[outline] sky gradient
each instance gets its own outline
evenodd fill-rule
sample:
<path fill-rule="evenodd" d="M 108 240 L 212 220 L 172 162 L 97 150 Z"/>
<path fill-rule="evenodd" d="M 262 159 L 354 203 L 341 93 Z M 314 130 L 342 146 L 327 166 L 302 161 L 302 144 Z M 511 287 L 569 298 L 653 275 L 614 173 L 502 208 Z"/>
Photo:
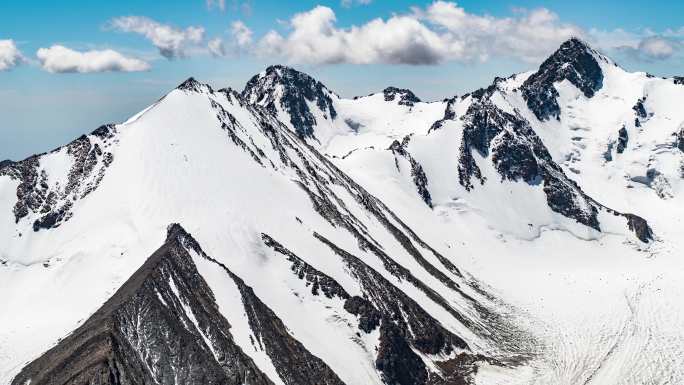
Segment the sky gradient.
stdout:
<path fill-rule="evenodd" d="M 661 76 L 683 75 L 684 2 L 667 1 L 652 2 L 646 7 L 642 1 L 461 1 L 457 3 L 443 1 L 397 0 L 277 1 L 189 0 L 173 2 L 122 0 L 111 2 L 76 0 L 62 2 L 40 0 L 32 2 L 2 1 L 0 10 L 0 159 L 20 160 L 32 154 L 50 150 L 102 124 L 121 121 L 150 104 L 190 75 L 214 86 L 241 89 L 249 78 L 270 64 L 285 63 L 313 75 L 342 96 L 364 95 L 391 85 L 411 89 L 422 99 L 440 99 L 488 85 L 493 78 L 534 68 L 567 37 L 578 35 L 628 69 L 646 71 Z"/>

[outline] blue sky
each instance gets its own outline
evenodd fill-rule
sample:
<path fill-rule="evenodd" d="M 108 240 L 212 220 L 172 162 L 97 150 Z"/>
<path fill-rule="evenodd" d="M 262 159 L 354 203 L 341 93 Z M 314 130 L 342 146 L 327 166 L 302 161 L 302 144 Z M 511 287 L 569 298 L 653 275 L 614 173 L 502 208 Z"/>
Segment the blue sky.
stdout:
<path fill-rule="evenodd" d="M 682 42 L 684 35 L 684 2 L 602 1 L 534 1 L 530 0 L 437 2 L 416 0 L 247 1 L 227 0 L 191 0 L 163 2 L 137 0 L 101 1 L 72 0 L 60 2 L 41 0 L 31 2 L 8 0 L 0 2 L 0 159 L 21 159 L 31 154 L 52 149 L 104 123 L 119 122 L 147 106 L 190 75 L 215 86 L 241 89 L 249 78 L 269 64 L 286 63 L 311 74 L 343 96 L 367 94 L 391 85 L 410 88 L 423 99 L 440 99 L 488 85 L 494 77 L 534 68 L 569 35 L 579 35 L 630 70 L 641 70 L 664 76 L 683 75 Z"/>

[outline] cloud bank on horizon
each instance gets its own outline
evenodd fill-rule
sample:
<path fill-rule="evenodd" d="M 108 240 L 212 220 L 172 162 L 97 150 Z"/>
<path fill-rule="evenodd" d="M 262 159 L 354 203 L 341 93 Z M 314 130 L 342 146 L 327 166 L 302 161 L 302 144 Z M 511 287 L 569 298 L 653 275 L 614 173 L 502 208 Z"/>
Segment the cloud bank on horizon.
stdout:
<path fill-rule="evenodd" d="M 248 25 L 240 20 L 234 20 L 224 34 L 210 37 L 203 26 L 180 27 L 159 22 L 147 16 L 119 16 L 106 21 L 103 30 L 138 35 L 149 42 L 157 51 L 160 59 L 174 60 L 203 55 L 217 57 L 248 55 L 263 58 L 275 58 L 294 64 L 329 65 L 344 64 L 435 65 L 447 62 L 484 62 L 496 57 L 534 63 L 544 58 L 570 37 L 582 38 L 601 50 L 623 52 L 636 60 L 653 61 L 666 60 L 681 54 L 684 46 L 684 28 L 657 32 L 647 29 L 640 31 L 585 29 L 562 21 L 559 15 L 546 8 L 514 9 L 510 16 L 500 17 L 470 13 L 454 2 L 439 0 L 422 7 L 412 7 L 407 11 L 384 18 L 379 17 L 358 25 L 340 26 L 333 8 L 319 5 L 307 11 L 294 14 L 288 21 L 277 21 L 277 26 L 258 37 Z M 150 70 L 153 66 L 146 60 L 129 56 L 111 48 L 80 51 L 58 44 L 36 50 L 35 59 L 27 59 L 13 39 L 0 40 L 0 71 L 7 71 L 24 63 L 37 63 L 40 68 L 51 73 L 133 72 Z M 226 0 L 206 0 L 206 8 L 226 11 Z M 368 5 L 371 0 L 342 0 L 340 6 L 345 7 Z M 232 1 L 232 8 L 248 12 L 251 6 L 249 1 Z"/>

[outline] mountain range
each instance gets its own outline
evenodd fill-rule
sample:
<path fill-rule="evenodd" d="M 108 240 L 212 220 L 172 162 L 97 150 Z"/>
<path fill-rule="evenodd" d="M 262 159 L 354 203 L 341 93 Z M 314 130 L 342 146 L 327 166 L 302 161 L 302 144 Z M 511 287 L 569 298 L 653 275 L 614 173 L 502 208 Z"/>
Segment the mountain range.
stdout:
<path fill-rule="evenodd" d="M 271 66 L 249 80 L 242 91 L 215 88 L 191 78 L 124 123 L 104 125 L 57 149 L 19 161 L 0 161 L 0 380 L 5 385 L 240 384 L 669 384 L 684 381 L 684 307 L 678 297 L 684 287 L 682 276 L 684 144 L 684 79 L 629 72 L 579 39 L 569 39 L 534 71 L 496 78 L 489 87 L 439 101 L 423 102 L 410 90 L 394 87 L 366 96 L 343 98 L 312 77 L 287 66 Z"/>

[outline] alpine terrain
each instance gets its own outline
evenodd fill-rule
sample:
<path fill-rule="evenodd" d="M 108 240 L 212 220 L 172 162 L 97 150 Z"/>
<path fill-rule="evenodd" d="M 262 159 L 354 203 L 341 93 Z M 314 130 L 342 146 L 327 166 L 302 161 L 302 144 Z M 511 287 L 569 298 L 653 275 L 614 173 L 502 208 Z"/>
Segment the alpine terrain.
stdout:
<path fill-rule="evenodd" d="M 398 385 L 529 384 L 684 384 L 684 262 L 681 257 L 684 244 L 684 78 L 658 78 L 643 72 L 630 73 L 579 39 L 570 39 L 533 71 L 495 79 L 489 87 L 435 102 L 422 102 L 412 91 L 395 87 L 347 100 L 308 75 L 286 66 L 271 66 L 248 81 L 244 90 L 216 89 L 191 78 L 124 123 L 104 125 L 51 152 L 0 164 L 0 385 L 254 384 L 377 384 Z"/>

